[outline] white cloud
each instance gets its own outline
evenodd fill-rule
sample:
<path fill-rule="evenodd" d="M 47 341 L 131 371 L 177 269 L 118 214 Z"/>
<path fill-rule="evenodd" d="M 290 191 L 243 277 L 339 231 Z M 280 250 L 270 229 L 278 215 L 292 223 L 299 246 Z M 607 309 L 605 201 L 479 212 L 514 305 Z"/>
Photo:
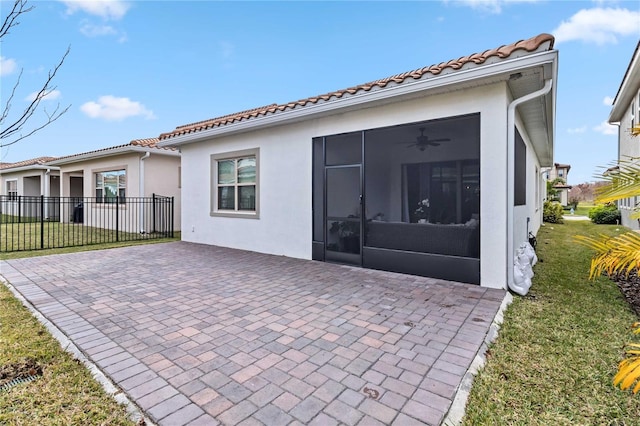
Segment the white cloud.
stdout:
<path fill-rule="evenodd" d="M 55 100 L 61 97 L 61 92 L 58 90 L 50 90 L 41 96 L 41 100 Z M 39 92 L 33 92 L 29 95 L 24 99 L 30 102 L 34 101 L 38 95 Z"/>
<path fill-rule="evenodd" d="M 603 122 L 593 128 L 593 130 L 600 133 L 604 135 L 617 135 L 618 133 L 618 127 L 613 125 L 608 124 L 605 120 Z"/>
<path fill-rule="evenodd" d="M 81 111 L 91 118 L 100 118 L 109 121 L 120 121 L 130 117 L 141 116 L 147 119 L 154 119 L 156 118 L 153 112 L 140 103 L 125 97 L 116 97 L 109 95 L 99 97 L 98 102 L 92 101 L 87 102 L 80 107 Z"/>
<path fill-rule="evenodd" d="M 442 0 L 446 4 L 450 2 L 456 5 L 462 5 L 467 6 L 480 11 L 495 14 L 500 14 L 502 11 L 502 7 L 509 4 L 520 3 L 534 3 L 540 0 L 452 0 Z"/>
<path fill-rule="evenodd" d="M 67 6 L 67 14 L 72 14 L 78 11 L 82 11 L 89 14 L 101 17 L 105 19 L 112 19 L 117 20 L 122 18 L 127 12 L 130 7 L 130 3 L 122 0 L 59 0 Z"/>
<path fill-rule="evenodd" d="M 614 98 L 609 96 L 605 96 L 603 100 L 603 104 L 607 106 L 612 106 L 613 104 Z"/>
<path fill-rule="evenodd" d="M 10 58 L 7 58 L 0 56 L 0 76 L 5 76 L 13 73 L 17 68 L 17 64 L 15 60 Z"/>
<path fill-rule="evenodd" d="M 576 134 L 585 133 L 587 129 L 586 125 L 581 127 L 573 128 L 566 129 L 569 134 Z"/>
<path fill-rule="evenodd" d="M 590 9 L 582 9 L 575 14 L 567 21 L 563 21 L 556 29 L 552 31 L 556 39 L 556 43 L 577 40 L 593 43 L 600 45 L 617 43 L 619 37 L 636 35 L 640 35 L 640 11 L 631 11 L 627 9 L 619 8 L 594 8 Z"/>
<path fill-rule="evenodd" d="M 118 33 L 112 26 L 106 25 L 94 25 L 90 23 L 84 23 L 80 28 L 81 33 L 88 37 L 93 37 L 109 35 L 114 35 Z"/>

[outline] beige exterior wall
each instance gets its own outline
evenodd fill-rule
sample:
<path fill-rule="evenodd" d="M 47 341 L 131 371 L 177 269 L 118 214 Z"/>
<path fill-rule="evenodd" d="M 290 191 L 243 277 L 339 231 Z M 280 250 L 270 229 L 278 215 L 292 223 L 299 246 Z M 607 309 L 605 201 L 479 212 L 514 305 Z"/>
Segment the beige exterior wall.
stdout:
<path fill-rule="evenodd" d="M 126 180 L 125 193 L 127 197 L 151 197 L 153 193 L 174 198 L 174 230 L 180 230 L 180 192 L 178 176 L 180 164 L 180 157 L 175 155 L 165 155 L 152 152 L 150 156 L 144 160 L 144 193 L 141 193 L 140 181 L 141 163 L 144 152 L 133 152 L 86 160 L 60 165 L 61 179 L 60 193 L 64 197 L 79 196 L 79 190 L 76 185 L 71 184 L 71 177 L 82 178 L 82 197 L 95 197 L 95 174 L 99 172 L 125 170 Z M 121 220 L 138 221 L 141 213 L 121 204 L 119 207 Z M 101 216 L 88 209 L 84 211 L 85 224 L 108 227 L 98 219 L 90 219 L 93 217 L 97 218 Z M 92 209 L 114 209 L 114 205 L 93 205 Z M 62 217 L 69 221 L 72 211 L 65 211 Z M 146 224 L 139 224 L 139 228 L 147 228 Z"/>
<path fill-rule="evenodd" d="M 16 181 L 17 187 L 18 195 L 37 196 L 41 195 L 58 196 L 58 192 L 59 180 L 58 182 L 59 172 L 56 170 L 51 170 L 49 174 L 50 183 L 49 188 L 49 194 L 46 194 L 45 188 L 46 170 L 42 169 L 32 169 L 10 172 L 0 172 L 0 195 L 7 195 L 7 181 Z"/>

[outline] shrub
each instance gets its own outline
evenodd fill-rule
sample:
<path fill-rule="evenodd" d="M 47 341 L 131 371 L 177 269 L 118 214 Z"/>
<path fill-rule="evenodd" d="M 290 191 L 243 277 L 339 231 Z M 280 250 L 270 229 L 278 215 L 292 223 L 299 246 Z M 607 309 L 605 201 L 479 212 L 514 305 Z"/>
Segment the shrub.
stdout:
<path fill-rule="evenodd" d="M 588 215 L 592 222 L 596 224 L 619 224 L 621 219 L 620 212 L 614 203 L 607 203 L 607 204 L 601 205 L 595 207 L 589 211 Z"/>
<path fill-rule="evenodd" d="M 579 202 L 580 201 L 576 198 L 570 198 L 569 200 L 568 207 L 573 208 L 575 212 L 576 208 L 577 209 Z"/>
<path fill-rule="evenodd" d="M 563 223 L 563 208 L 561 204 L 557 202 L 545 201 L 543 208 L 543 221 L 550 223 L 556 223 L 560 224 Z"/>

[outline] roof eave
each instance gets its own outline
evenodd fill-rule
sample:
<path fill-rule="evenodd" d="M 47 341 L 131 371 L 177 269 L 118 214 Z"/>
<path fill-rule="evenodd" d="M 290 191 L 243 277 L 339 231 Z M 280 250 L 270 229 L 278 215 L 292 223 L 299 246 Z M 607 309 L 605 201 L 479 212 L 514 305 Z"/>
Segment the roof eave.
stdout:
<path fill-rule="evenodd" d="M 32 170 L 54 170 L 59 171 L 60 169 L 59 167 L 48 165 L 50 163 L 45 163 L 47 164 L 42 164 L 22 166 L 13 168 L 8 168 L 0 169 L 0 174 L 12 173 L 17 172 Z"/>
<path fill-rule="evenodd" d="M 327 102 L 307 106 L 300 108 L 282 111 L 272 114 L 209 129 L 170 138 L 159 142 L 158 147 L 176 147 L 217 137 L 301 120 L 317 115 L 330 113 L 340 110 L 424 91 L 463 84 L 492 77 L 503 76 L 505 80 L 514 72 L 531 67 L 539 66 L 550 63 L 556 68 L 557 56 L 557 50 L 546 50 L 540 52 L 509 59 L 491 64 L 486 64 L 466 69 L 387 87 L 375 91 L 360 93 Z"/>
<path fill-rule="evenodd" d="M 611 112 L 608 119 L 608 123 L 612 124 L 621 122 L 622 119 L 631 101 L 635 97 L 640 85 L 640 42 L 639 42 L 620 86 L 613 103 Z"/>
<path fill-rule="evenodd" d="M 153 148 L 136 146 L 123 146 L 120 147 L 87 153 L 52 161 L 48 164 L 63 165 L 70 164 L 84 161 L 130 153 L 144 153 L 148 152 L 161 155 L 174 156 L 180 156 L 180 152 L 157 148 Z"/>

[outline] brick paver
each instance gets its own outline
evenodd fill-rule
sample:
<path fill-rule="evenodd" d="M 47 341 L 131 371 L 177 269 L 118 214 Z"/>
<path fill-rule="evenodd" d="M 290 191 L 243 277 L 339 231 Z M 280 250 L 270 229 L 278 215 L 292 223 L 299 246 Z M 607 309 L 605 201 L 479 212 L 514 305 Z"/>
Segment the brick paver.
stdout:
<path fill-rule="evenodd" d="M 260 254 L 217 247 L 181 242 L 1 261 L 0 272 L 34 306 L 69 337 L 159 425 L 204 424 L 354 424 L 438 424 L 444 419 L 464 374 L 474 358 L 506 293 L 502 291 L 433 279 Z"/>

